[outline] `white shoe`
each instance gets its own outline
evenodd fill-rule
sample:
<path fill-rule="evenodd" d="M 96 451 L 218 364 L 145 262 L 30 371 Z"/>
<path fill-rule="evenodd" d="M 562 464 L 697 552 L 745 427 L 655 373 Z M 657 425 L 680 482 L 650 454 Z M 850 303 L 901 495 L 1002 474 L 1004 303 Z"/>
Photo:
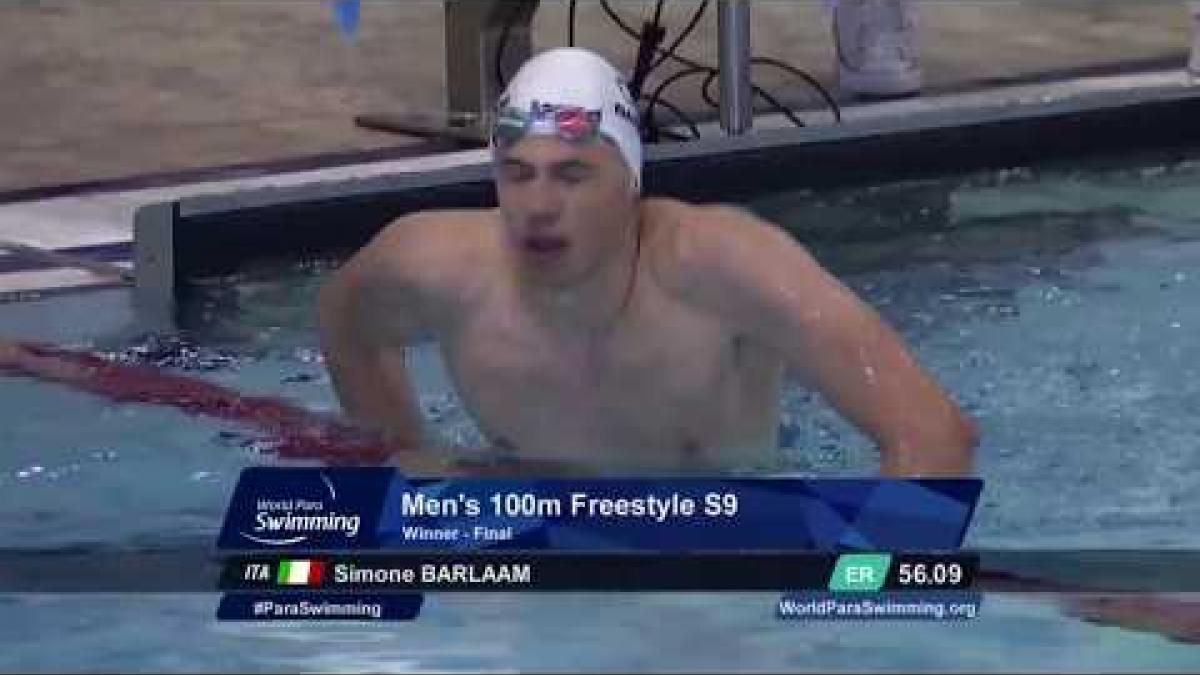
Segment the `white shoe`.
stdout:
<path fill-rule="evenodd" d="M 1191 0 L 1188 4 L 1190 12 L 1192 29 L 1192 42 L 1187 69 L 1190 76 L 1194 79 L 1200 79 L 1200 1 L 1196 0 Z"/>
<path fill-rule="evenodd" d="M 923 77 L 917 58 L 915 9 L 908 0 L 837 0 L 833 13 L 834 39 L 838 60 L 838 75 L 840 88 L 846 93 L 868 97 L 890 97 L 914 94 L 920 91 Z"/>

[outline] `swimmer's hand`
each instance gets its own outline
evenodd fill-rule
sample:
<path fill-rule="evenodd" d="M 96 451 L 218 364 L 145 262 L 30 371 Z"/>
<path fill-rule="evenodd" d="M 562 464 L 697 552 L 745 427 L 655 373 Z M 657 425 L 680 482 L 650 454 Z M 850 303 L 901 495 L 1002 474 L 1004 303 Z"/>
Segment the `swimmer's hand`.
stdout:
<path fill-rule="evenodd" d="M 43 353 L 41 348 L 32 348 L 28 345 L 0 340 L 0 369 L 50 380 L 69 382 L 88 376 L 88 369 L 80 364 L 67 361 L 52 354 Z"/>
<path fill-rule="evenodd" d="M 20 345 L 3 341 L 0 341 L 0 368 L 7 369 L 13 369 L 19 367 L 22 358 L 25 354 L 25 350 Z"/>

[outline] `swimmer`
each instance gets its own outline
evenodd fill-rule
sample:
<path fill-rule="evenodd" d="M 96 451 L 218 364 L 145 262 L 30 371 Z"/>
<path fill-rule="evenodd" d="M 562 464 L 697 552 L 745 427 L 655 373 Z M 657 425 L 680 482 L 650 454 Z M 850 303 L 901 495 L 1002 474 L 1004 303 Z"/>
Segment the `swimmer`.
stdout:
<path fill-rule="evenodd" d="M 404 358 L 404 347 L 425 336 L 438 341 L 458 393 L 495 450 L 522 457 L 566 461 L 617 472 L 713 470 L 762 464 L 776 446 L 781 386 L 788 369 L 878 444 L 882 475 L 897 477 L 961 476 L 972 473 L 976 428 L 877 313 L 836 279 L 783 230 L 739 208 L 641 196 L 642 153 L 634 103 L 618 72 L 599 55 L 570 47 L 542 52 L 523 65 L 497 103 L 491 143 L 498 203 L 496 209 L 427 211 L 405 215 L 382 230 L 323 286 L 318 305 L 323 348 L 341 405 L 354 422 L 383 432 L 404 447 L 426 442 Z"/>
<path fill-rule="evenodd" d="M 18 375 L 66 385 L 118 402 L 167 406 L 186 412 L 234 422 L 265 432 L 281 459 L 317 459 L 329 464 L 370 464 L 391 463 L 412 476 L 443 477 L 477 477 L 578 476 L 584 467 L 556 461 L 519 460 L 483 463 L 457 460 L 442 453 L 385 442 L 283 400 L 248 396 L 216 384 L 142 365 L 119 363 L 88 353 L 47 345 L 0 340 L 0 376 Z M 1200 644 L 1200 603 L 1155 595 L 1105 595 L 1086 588 L 981 569 L 979 586 L 985 590 L 1013 590 L 1057 594 L 1069 615 L 1097 623 L 1158 634 L 1177 641 Z"/>

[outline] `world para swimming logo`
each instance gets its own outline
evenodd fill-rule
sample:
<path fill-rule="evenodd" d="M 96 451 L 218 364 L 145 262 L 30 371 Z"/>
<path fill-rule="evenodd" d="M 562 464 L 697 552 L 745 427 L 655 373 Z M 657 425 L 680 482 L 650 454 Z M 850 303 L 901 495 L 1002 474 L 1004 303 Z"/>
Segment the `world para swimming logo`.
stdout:
<path fill-rule="evenodd" d="M 249 528 L 239 530 L 237 534 L 249 541 L 266 546 L 292 546 L 310 541 L 311 537 L 317 534 L 336 533 L 351 539 L 358 537 L 362 518 L 357 514 L 339 513 L 336 507 L 338 500 L 338 492 L 331 478 L 325 471 L 316 472 L 321 486 L 313 486 L 315 490 L 305 490 L 303 494 L 282 497 L 258 498 L 254 500 L 254 511 Z"/>

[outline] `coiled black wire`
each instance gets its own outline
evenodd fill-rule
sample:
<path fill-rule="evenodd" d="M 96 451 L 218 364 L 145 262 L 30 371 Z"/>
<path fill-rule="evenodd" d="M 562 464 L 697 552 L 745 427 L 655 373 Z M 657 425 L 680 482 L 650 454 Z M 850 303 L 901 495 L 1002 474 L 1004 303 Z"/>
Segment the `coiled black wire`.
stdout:
<path fill-rule="evenodd" d="M 718 108 L 720 103 L 712 96 L 711 85 L 719 74 L 717 68 L 680 56 L 677 52 L 681 45 L 695 30 L 710 5 L 710 0 L 703 0 L 685 26 L 667 48 L 654 47 L 657 57 L 643 73 L 634 73 L 634 79 L 641 81 L 660 68 L 668 60 L 673 60 L 685 66 L 659 84 L 651 95 L 638 97 L 646 104 L 642 133 L 646 141 L 656 141 L 661 134 L 678 139 L 679 135 L 657 127 L 655 112 L 657 107 L 664 107 L 688 127 L 694 138 L 700 138 L 697 122 L 664 97 L 670 86 L 688 77 L 702 72 L 708 74 L 701 86 L 702 99 L 712 108 Z M 836 122 L 842 122 L 840 106 L 819 81 L 799 68 L 770 57 L 752 57 L 751 65 L 766 65 L 780 69 L 800 79 L 814 89 L 831 111 Z M 784 115 L 796 126 L 804 126 L 804 122 L 794 111 L 758 85 L 752 84 L 753 93 Z M 513 12 L 505 21 L 497 47 L 496 60 L 496 81 L 502 90 L 506 85 L 501 66 L 504 50 L 517 13 Z M 611 6 L 609 0 L 600 0 L 600 6 L 609 19 L 627 36 L 641 44 L 644 37 L 627 24 Z M 575 46 L 578 0 L 568 0 L 567 44 Z M 659 29 L 666 0 L 656 0 L 651 25 Z"/>
<path fill-rule="evenodd" d="M 659 57 L 652 65 L 647 75 L 670 58 L 688 67 L 676 73 L 656 89 L 649 99 L 648 118 L 653 119 L 653 109 L 663 97 L 668 85 L 696 72 L 708 72 L 709 76 L 702 86 L 702 95 L 706 103 L 715 108 L 720 106 L 711 94 L 710 85 L 719 73 L 718 69 L 678 55 L 676 50 L 697 26 L 709 4 L 709 0 L 704 0 L 697 9 L 686 27 L 667 49 L 658 49 Z M 812 76 L 795 67 L 770 57 L 753 57 L 750 63 L 767 65 L 781 69 L 801 79 L 814 89 L 830 109 L 836 121 L 840 123 L 842 119 L 840 107 L 826 89 Z M 790 109 L 761 87 L 752 85 L 754 93 L 787 117 L 795 125 L 804 126 L 803 121 Z M 627 36 L 640 42 L 642 37 L 624 22 L 612 8 L 608 0 L 600 0 L 600 6 L 611 21 Z M 652 137 L 657 131 L 652 128 L 643 129 L 644 134 Z M 660 5 L 656 9 L 656 17 L 660 15 L 662 0 L 658 0 Z"/>

